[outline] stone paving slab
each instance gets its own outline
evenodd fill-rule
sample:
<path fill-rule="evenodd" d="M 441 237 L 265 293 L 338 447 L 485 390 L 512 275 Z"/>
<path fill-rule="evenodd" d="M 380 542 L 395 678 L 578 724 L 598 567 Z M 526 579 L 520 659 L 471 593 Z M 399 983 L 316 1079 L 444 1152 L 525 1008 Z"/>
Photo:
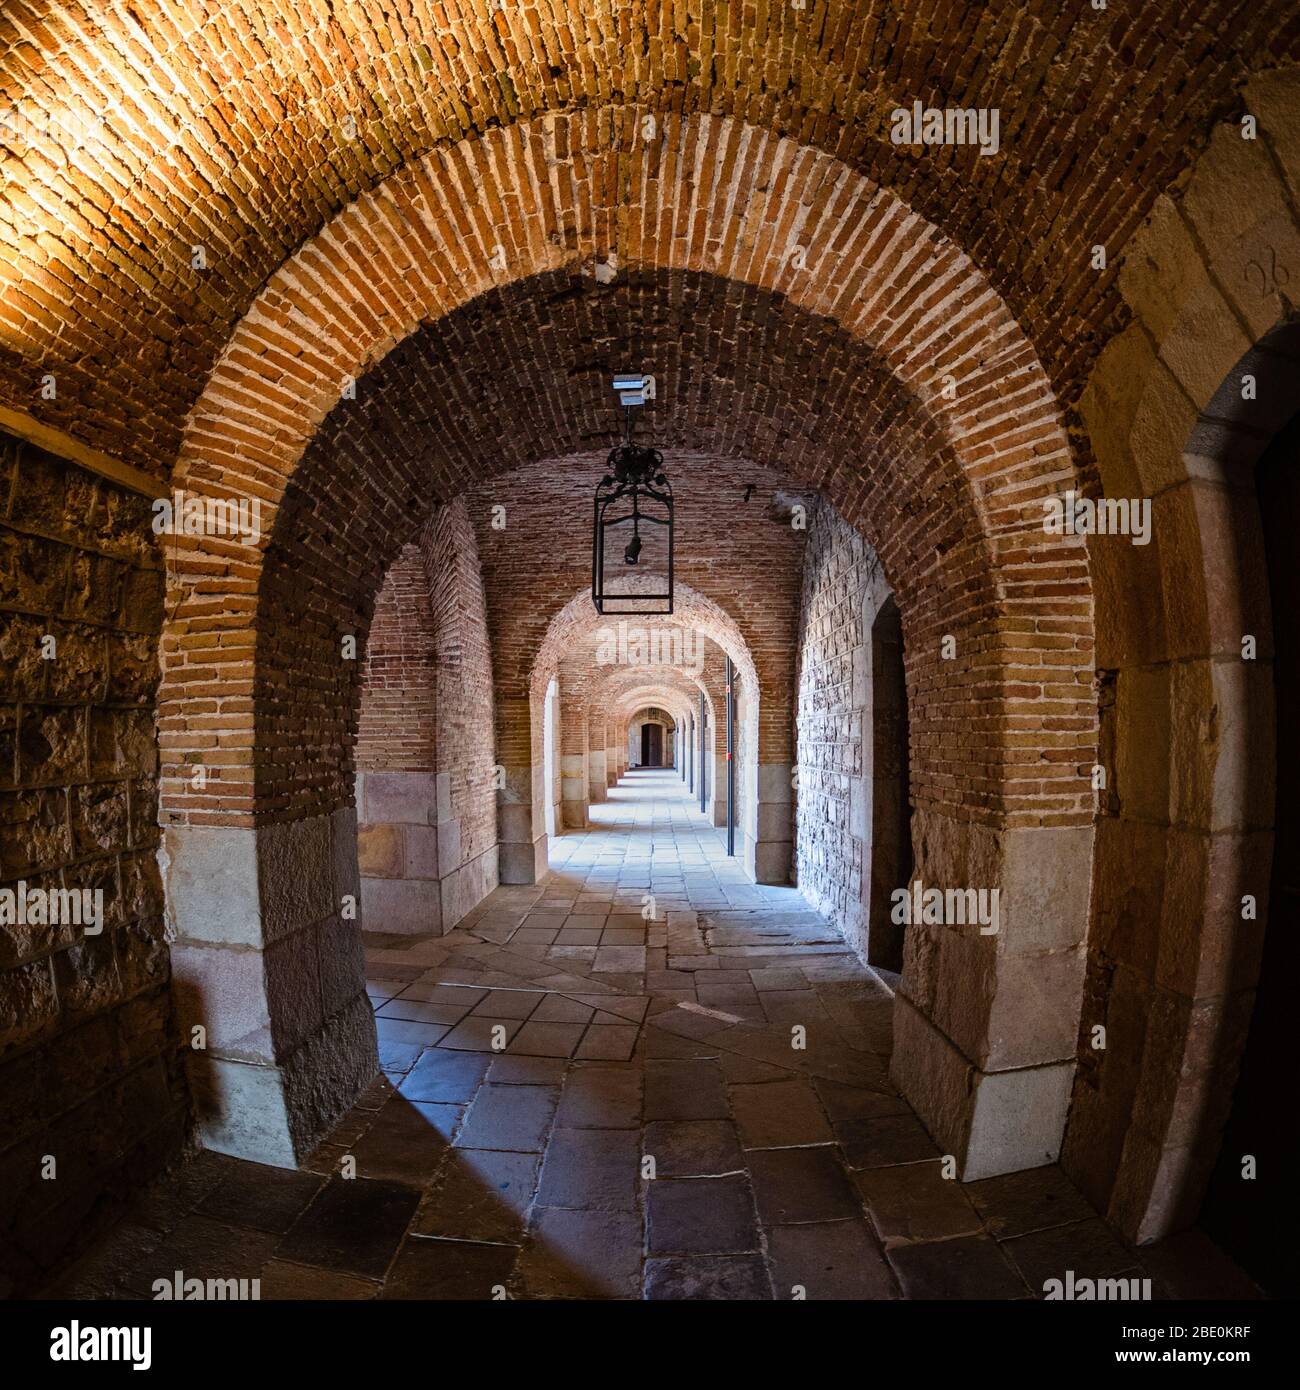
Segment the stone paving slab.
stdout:
<path fill-rule="evenodd" d="M 158 1186 L 51 1291 L 55 1296 L 148 1298 L 155 1274 L 261 1279 L 264 1299 L 754 1299 L 1033 1298 L 1060 1272 L 1151 1275 L 1161 1297 L 1252 1296 L 1249 1281 L 1204 1237 L 1138 1250 L 1123 1244 L 1055 1166 L 964 1185 L 944 1177 L 938 1149 L 890 1082 L 892 980 L 864 967 L 795 889 L 750 884 L 673 774 L 636 774 L 591 808 L 592 826 L 552 841 L 552 873 L 545 884 L 499 888 L 444 937 L 367 933 L 368 983 L 384 1071 L 299 1172 L 284 1172 L 205 1153 Z M 641 916 L 645 893 L 655 893 L 655 917 Z"/>

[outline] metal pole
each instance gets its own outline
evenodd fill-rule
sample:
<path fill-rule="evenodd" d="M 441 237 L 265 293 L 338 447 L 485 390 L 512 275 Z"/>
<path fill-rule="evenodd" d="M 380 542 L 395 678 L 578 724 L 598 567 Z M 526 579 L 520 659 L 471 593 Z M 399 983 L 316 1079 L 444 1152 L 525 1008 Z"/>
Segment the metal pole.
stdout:
<path fill-rule="evenodd" d="M 735 813 L 734 709 L 733 688 L 734 669 L 732 661 L 728 656 L 726 664 L 726 749 L 727 773 L 727 856 L 734 856 L 735 842 Z"/>
<path fill-rule="evenodd" d="M 707 768 L 705 744 L 706 720 L 706 705 L 705 696 L 702 691 L 700 696 L 698 752 L 699 750 L 698 785 L 700 811 L 704 812 L 706 808 L 706 780 Z"/>

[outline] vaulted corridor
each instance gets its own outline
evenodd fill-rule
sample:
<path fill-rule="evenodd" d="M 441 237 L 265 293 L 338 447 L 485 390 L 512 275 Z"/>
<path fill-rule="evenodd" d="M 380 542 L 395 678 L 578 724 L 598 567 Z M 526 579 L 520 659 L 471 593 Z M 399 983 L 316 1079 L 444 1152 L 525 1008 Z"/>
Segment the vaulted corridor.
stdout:
<path fill-rule="evenodd" d="M 1165 1300 L 1238 1299 L 1262 1310 L 1300 1294 L 1300 1130 L 1287 1043 L 1300 1000 L 1300 546 L 1300 24 L 1293 1 L 783 0 L 763 6 L 648 0 L 4 0 L 0 7 L 0 1298 L 62 1318 L 58 1296 L 161 1304 L 297 1299 L 312 1350 L 332 1320 L 361 1349 L 388 1299 L 539 1302 L 550 1334 L 576 1301 L 876 1302 L 896 1345 L 923 1301 L 1002 1344 L 1057 1326 L 1039 1302 L 1106 1303 L 1085 1371 L 1150 1335 L 1164 1360 L 1189 1359 Z M 69 1317 L 53 1360 L 124 1359 L 101 1323 Z M 1225 1315 L 1211 1354 L 1245 1351 Z"/>

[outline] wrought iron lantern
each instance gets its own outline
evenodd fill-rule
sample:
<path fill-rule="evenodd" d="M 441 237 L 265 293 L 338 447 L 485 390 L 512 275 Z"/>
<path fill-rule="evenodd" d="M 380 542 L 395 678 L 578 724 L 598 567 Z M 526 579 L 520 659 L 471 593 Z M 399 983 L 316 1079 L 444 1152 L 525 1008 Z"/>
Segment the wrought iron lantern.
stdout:
<path fill-rule="evenodd" d="M 654 377 L 618 376 L 613 383 L 624 410 L 624 440 L 608 453 L 607 472 L 596 489 L 594 515 L 592 601 L 601 615 L 664 615 L 673 613 L 673 497 L 660 451 L 633 441 L 634 411 L 654 396 Z"/>

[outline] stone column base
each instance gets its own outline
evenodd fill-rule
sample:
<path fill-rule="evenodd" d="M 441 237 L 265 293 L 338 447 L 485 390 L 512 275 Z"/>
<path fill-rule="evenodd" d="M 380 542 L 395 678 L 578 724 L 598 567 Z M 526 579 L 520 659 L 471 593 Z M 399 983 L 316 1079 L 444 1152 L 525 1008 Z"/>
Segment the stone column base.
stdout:
<path fill-rule="evenodd" d="M 756 835 L 753 841 L 753 861 L 749 866 L 757 882 L 771 884 L 790 884 L 794 857 L 793 831 L 794 811 L 791 764 L 760 764 L 757 782 L 758 799 L 756 818 Z"/>
<path fill-rule="evenodd" d="M 544 774 L 541 766 L 521 765 L 506 768 L 505 786 L 498 792 L 498 864 L 499 882 L 504 885 L 520 885 L 536 883 L 548 872 L 548 836 L 543 828 L 545 799 L 551 792 L 544 785 Z M 557 812 L 556 827 L 562 823 Z"/>
<path fill-rule="evenodd" d="M 253 1161 L 293 1168 L 303 1161 L 378 1072 L 375 1025 L 366 993 L 360 928 L 356 814 L 348 807 L 327 815 L 258 827 L 166 826 L 159 854 L 172 942 L 172 981 L 203 1142 L 210 1148 Z"/>
<path fill-rule="evenodd" d="M 499 846 L 494 844 L 488 847 L 481 855 L 467 862 L 443 877 L 441 881 L 441 913 L 444 933 L 451 931 L 461 919 L 499 885 Z"/>
<path fill-rule="evenodd" d="M 892 1079 L 941 1149 L 957 1159 L 959 1180 L 967 1182 L 1054 1163 L 1058 1159 L 1074 1073 L 1073 1060 L 988 1073 L 975 1066 L 900 993 L 895 997 Z"/>
<path fill-rule="evenodd" d="M 544 833 L 532 842 L 516 843 L 503 843 L 498 846 L 499 862 L 499 882 L 503 885 L 526 885 L 542 881 L 549 869 L 548 851 L 549 837 Z"/>
<path fill-rule="evenodd" d="M 566 828 L 584 829 L 588 823 L 588 793 L 589 779 L 586 756 L 579 754 L 566 754 L 561 757 L 561 796 L 562 800 L 560 825 Z"/>
<path fill-rule="evenodd" d="M 238 1158 L 284 1168 L 298 1168 L 379 1071 L 376 1031 L 369 1000 L 363 995 L 329 1021 L 323 1029 L 280 1063 L 253 1063 L 191 1051 L 186 1063 L 198 1115 L 199 1131 L 204 1147 Z"/>

